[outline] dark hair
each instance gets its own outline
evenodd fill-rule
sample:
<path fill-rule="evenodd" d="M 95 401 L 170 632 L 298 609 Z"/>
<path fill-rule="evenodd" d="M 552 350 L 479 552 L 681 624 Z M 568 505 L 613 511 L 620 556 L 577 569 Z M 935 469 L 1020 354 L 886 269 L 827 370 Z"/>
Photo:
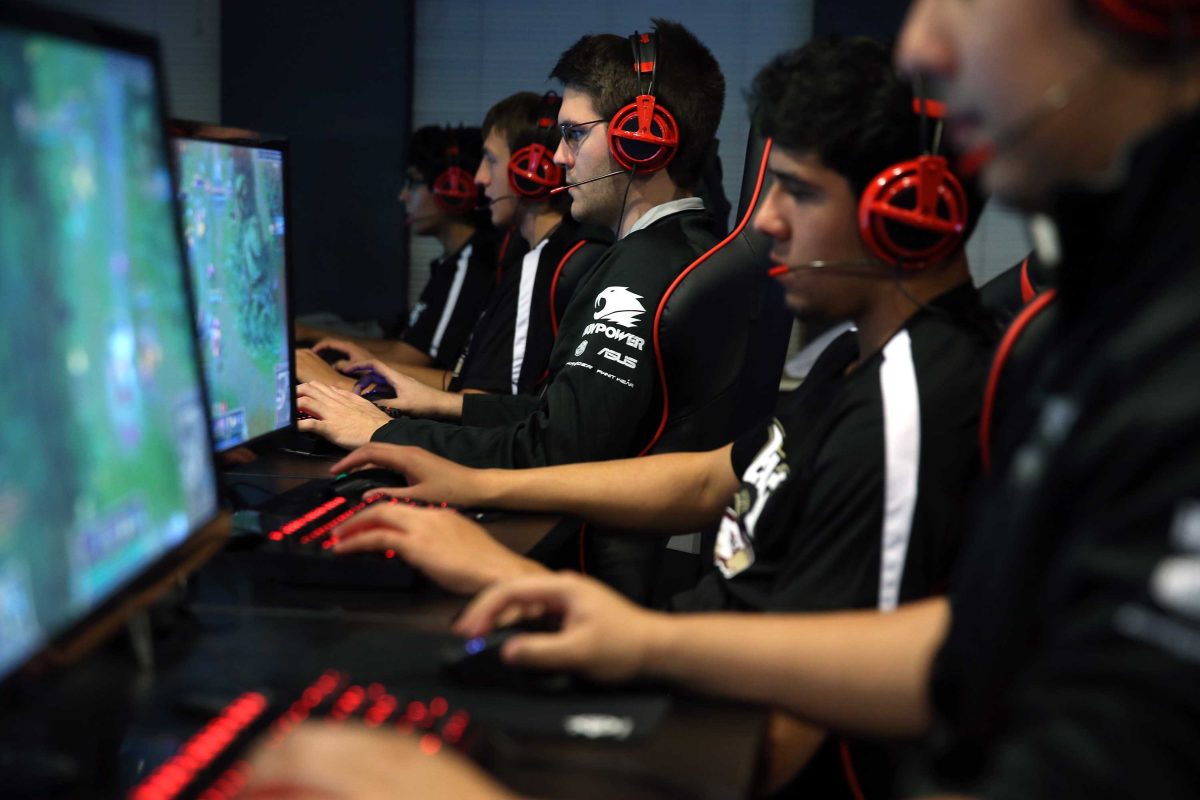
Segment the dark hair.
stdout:
<path fill-rule="evenodd" d="M 410 135 L 406 163 L 417 170 L 425 181 L 432 183 L 442 171 L 455 163 L 473 175 L 479 165 L 482 149 L 482 137 L 479 127 L 429 125 L 417 129 Z M 450 152 L 455 145 L 458 149 L 458 157 L 451 157 Z"/>
<path fill-rule="evenodd" d="M 685 189 L 694 189 L 703 171 L 707 152 L 719 124 L 725 97 L 725 80 L 718 63 L 708 48 L 679 23 L 655 18 L 654 24 L 658 67 L 654 87 L 655 98 L 674 116 L 680 130 L 680 148 L 667 170 L 676 184 Z M 550 75 L 570 88 L 588 94 L 601 118 L 610 119 L 621 108 L 635 101 L 638 91 L 637 77 L 633 68 L 633 54 L 628 38 L 611 34 L 597 34 L 583 37 L 562 54 Z"/>
<path fill-rule="evenodd" d="M 755 128 L 784 149 L 815 153 L 824 165 L 845 177 L 856 194 L 889 165 L 918 157 L 929 144 L 921 142 L 920 116 L 914 112 L 914 93 L 911 83 L 895 72 L 890 45 L 870 38 L 820 38 L 775 58 L 755 76 L 748 99 Z M 967 196 L 969 214 L 965 239 L 975 228 L 985 200 L 977 181 L 960 178 Z M 956 155 L 943 146 L 940 151 L 954 164 Z"/>
<path fill-rule="evenodd" d="M 514 94 L 498 102 L 489 109 L 482 124 L 482 135 L 485 140 L 494 129 L 502 133 L 511 154 L 515 154 L 519 149 L 535 142 L 543 143 L 552 153 L 557 148 L 561 135 L 556 119 L 559 101 L 550 103 L 545 96 L 526 91 Z M 565 192 L 550 197 L 550 206 L 564 213 L 570 208 L 570 196 Z M 553 119 L 548 129 L 540 128 L 539 121 L 544 115 Z"/>

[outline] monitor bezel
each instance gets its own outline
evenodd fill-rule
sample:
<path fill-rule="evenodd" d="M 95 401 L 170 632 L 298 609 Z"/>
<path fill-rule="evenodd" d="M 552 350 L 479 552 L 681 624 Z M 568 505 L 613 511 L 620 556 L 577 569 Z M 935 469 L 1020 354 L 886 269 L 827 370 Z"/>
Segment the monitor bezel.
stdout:
<path fill-rule="evenodd" d="M 282 155 L 283 196 L 285 224 L 284 237 L 284 273 L 286 312 L 287 357 L 293 385 L 297 378 L 295 355 L 295 321 L 294 286 L 292 263 L 292 224 L 290 160 L 289 142 L 285 137 L 246 129 L 175 118 L 168 120 L 169 139 L 185 139 L 276 151 Z M 297 399 L 294 391 L 289 394 L 289 424 L 215 451 L 219 455 L 237 448 L 266 443 L 286 432 L 295 432 L 297 428 Z M 175 149 L 171 147 L 173 169 L 175 173 L 177 187 L 182 186 Z M 189 263 L 189 283 L 194 278 Z M 190 257 L 185 247 L 185 260 Z"/>
<path fill-rule="evenodd" d="M 81 658 L 116 631 L 128 617 L 152 604 L 175 583 L 216 554 L 229 535 L 228 514 L 221 512 L 222 495 L 213 447 L 211 424 L 205 426 L 206 454 L 213 493 L 210 513 L 195 520 L 184 538 L 149 561 L 82 614 L 53 630 L 45 629 L 42 642 L 0 676 L 0 689 L 49 668 L 57 669 Z M 149 61 L 157 87 L 161 155 L 174 183 L 169 201 L 173 208 L 172 222 L 187 309 L 194 309 L 190 274 L 183 241 L 175 175 L 167 126 L 167 89 L 158 42 L 151 36 L 123 29 L 77 14 L 16 3 L 0 5 L 0 28 L 20 29 L 126 53 Z M 194 312 L 188 314 L 193 359 L 196 365 L 200 400 L 206 411 L 209 407 Z"/>

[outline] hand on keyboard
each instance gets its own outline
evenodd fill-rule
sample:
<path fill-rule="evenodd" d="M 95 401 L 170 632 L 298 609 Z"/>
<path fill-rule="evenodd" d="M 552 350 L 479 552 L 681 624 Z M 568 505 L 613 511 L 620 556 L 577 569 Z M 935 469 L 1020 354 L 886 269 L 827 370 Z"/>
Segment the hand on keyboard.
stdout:
<path fill-rule="evenodd" d="M 421 509 L 402 504 L 377 504 L 339 524 L 333 531 L 334 553 L 374 552 L 395 553 L 445 589 L 456 593 L 473 594 L 499 580 L 525 574 L 546 572 L 544 567 L 519 555 L 498 542 L 481 526 L 459 514 L 432 509 Z"/>
<path fill-rule="evenodd" d="M 248 759 L 250 775 L 240 798 L 309 797 L 352 797 L 356 798 L 437 797 L 506 799 L 515 797 L 465 758 L 443 749 L 434 750 L 424 740 L 383 730 L 371 730 L 357 725 L 335 726 L 308 723 L 299 727 L 284 741 L 276 745 L 267 743 L 257 748 Z"/>

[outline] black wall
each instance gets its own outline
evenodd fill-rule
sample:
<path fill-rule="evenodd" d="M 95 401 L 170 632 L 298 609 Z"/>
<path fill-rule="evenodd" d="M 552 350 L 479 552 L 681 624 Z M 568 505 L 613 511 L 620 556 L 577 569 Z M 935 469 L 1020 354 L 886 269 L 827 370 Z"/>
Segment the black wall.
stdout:
<path fill-rule="evenodd" d="M 332 310 L 353 318 L 401 314 L 407 307 L 407 237 L 397 196 L 410 121 L 413 24 L 412 0 L 341 3 L 330 0 L 221 0 L 221 123 L 288 136 L 291 142 L 291 237 L 296 311 Z"/>
<path fill-rule="evenodd" d="M 845 36 L 868 35 L 886 39 L 893 39 L 897 37 L 911 0 L 816 0 L 814 4 L 814 36 L 837 34 Z"/>

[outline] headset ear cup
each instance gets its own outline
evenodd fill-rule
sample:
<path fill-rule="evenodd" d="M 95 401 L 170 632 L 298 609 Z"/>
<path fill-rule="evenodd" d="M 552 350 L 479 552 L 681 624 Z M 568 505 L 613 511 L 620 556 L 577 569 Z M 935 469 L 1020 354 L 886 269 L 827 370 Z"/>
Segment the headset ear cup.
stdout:
<path fill-rule="evenodd" d="M 913 160 L 899 163 L 884 170 L 867 185 L 859 202 L 859 226 L 862 239 L 874 255 L 888 263 L 908 269 L 919 269 L 945 259 L 961 246 L 969 213 L 965 192 L 959 180 L 950 170 L 946 158 L 939 156 L 922 156 Z"/>
<path fill-rule="evenodd" d="M 509 160 L 507 168 L 509 186 L 515 194 L 521 197 L 533 199 L 542 199 L 548 196 L 551 189 L 562 184 L 562 168 L 553 162 L 553 152 L 545 145 L 539 142 L 535 142 L 518 149 Z"/>
<path fill-rule="evenodd" d="M 1137 35 L 1163 41 L 1171 40 L 1182 33 L 1192 41 L 1200 39 L 1200 0 L 1090 0 L 1089 4 L 1103 17 L 1119 29 Z M 1179 14 L 1182 22 L 1182 31 L 1176 31 L 1175 15 Z"/>
<path fill-rule="evenodd" d="M 432 187 L 432 193 L 437 204 L 444 212 L 455 214 L 466 214 L 476 209 L 478 202 L 478 188 L 471 174 L 460 166 L 450 166 L 437 176 Z"/>
<path fill-rule="evenodd" d="M 678 125 L 668 110 L 656 102 L 654 97 L 649 95 L 639 95 L 636 101 L 618 110 L 610 121 L 608 132 L 609 149 L 614 159 L 623 169 L 643 174 L 655 172 L 668 166 L 678 152 L 679 140 Z"/>

